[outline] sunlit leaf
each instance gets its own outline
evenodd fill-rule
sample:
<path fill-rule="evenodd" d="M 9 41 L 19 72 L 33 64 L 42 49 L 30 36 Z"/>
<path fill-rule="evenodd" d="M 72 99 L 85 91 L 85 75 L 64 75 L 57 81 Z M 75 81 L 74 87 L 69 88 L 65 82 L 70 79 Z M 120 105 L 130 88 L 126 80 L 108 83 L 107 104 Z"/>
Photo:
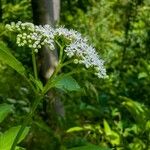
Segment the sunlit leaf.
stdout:
<path fill-rule="evenodd" d="M 76 132 L 77 130 L 77 132 L 85 130 L 81 127 L 73 127 L 71 128 L 66 131 L 67 133 Z"/>
<path fill-rule="evenodd" d="M 5 43 L 1 41 L 0 44 L 0 60 L 4 63 L 8 65 L 19 73 L 19 74 L 24 75 L 25 75 L 25 69 L 23 65 L 22 65 L 20 61 L 19 61 L 11 54 L 9 49 Z"/>
<path fill-rule="evenodd" d="M 106 135 L 110 135 L 111 133 L 111 129 L 107 121 L 105 120 L 103 121 L 104 125 L 104 130 L 106 134 Z"/>
<path fill-rule="evenodd" d="M 119 145 L 120 143 L 120 137 L 118 133 L 112 130 L 111 129 L 107 121 L 105 119 L 104 122 L 104 130 L 108 140 L 109 140 L 112 145 Z"/>
<path fill-rule="evenodd" d="M 145 72 L 140 72 L 138 75 L 138 79 L 144 78 L 148 77 L 148 74 Z"/>
<path fill-rule="evenodd" d="M 18 133 L 21 126 L 15 126 L 17 127 L 12 127 L 8 130 L 2 134 L 0 134 L 0 150 L 10 150 L 11 147 L 16 136 L 17 136 L 17 132 Z M 19 139 L 18 143 L 19 143 L 25 138 L 29 131 L 29 127 L 26 127 L 24 131 Z"/>

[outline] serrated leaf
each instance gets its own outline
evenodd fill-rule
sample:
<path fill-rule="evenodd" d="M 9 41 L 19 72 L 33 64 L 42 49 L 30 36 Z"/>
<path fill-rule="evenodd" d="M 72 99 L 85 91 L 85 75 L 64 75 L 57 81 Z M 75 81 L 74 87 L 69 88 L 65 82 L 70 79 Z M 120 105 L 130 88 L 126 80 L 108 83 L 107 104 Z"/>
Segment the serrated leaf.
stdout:
<path fill-rule="evenodd" d="M 110 150 L 112 149 L 106 148 L 105 148 L 95 145 L 91 144 L 87 144 L 89 145 L 77 147 L 69 149 L 70 150 Z"/>
<path fill-rule="evenodd" d="M 16 137 L 18 132 L 19 132 L 21 126 L 15 126 L 17 127 L 12 127 L 8 130 L 2 134 L 0 134 L 0 150 L 10 150 L 11 147 L 15 138 Z M 26 127 L 20 138 L 18 142 L 19 143 L 25 138 L 29 131 L 29 127 Z"/>
<path fill-rule="evenodd" d="M 4 104 L 0 104 L 0 123 L 6 118 L 8 114 L 12 112 L 13 108 L 12 105 Z"/>
<path fill-rule="evenodd" d="M 25 69 L 23 65 L 22 65 L 20 61 L 19 61 L 11 54 L 9 49 L 5 43 L 1 41 L 0 44 L 0 60 L 4 63 L 8 65 L 19 73 L 19 74 L 24 75 L 25 75 Z"/>
<path fill-rule="evenodd" d="M 80 87 L 79 85 L 74 78 L 68 75 L 63 75 L 65 74 L 58 76 L 51 81 L 51 83 L 48 82 L 44 88 L 44 93 L 46 93 L 50 88 L 54 87 L 62 90 L 66 92 L 69 91 L 79 91 Z"/>
<path fill-rule="evenodd" d="M 64 91 L 78 91 L 80 88 L 79 84 L 77 83 L 75 79 L 70 76 L 62 76 L 61 78 L 57 78 L 55 81 L 54 86 L 55 87 Z"/>

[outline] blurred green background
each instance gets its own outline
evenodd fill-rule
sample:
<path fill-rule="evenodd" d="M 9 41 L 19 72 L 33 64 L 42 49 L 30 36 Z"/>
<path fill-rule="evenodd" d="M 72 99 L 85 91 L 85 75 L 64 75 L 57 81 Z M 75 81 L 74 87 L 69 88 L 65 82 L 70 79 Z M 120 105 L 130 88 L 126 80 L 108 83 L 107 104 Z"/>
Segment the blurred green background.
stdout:
<path fill-rule="evenodd" d="M 72 28 L 80 32 L 89 39 L 89 40 L 96 48 L 101 57 L 105 60 L 105 64 L 109 78 L 105 79 L 98 79 L 93 75 L 85 72 L 74 76 L 82 88 L 80 92 L 64 93 L 60 91 L 55 91 L 63 103 L 65 111 L 65 117 L 62 117 L 56 113 L 52 102 L 46 101 L 46 106 L 42 103 L 33 119 L 32 127 L 29 134 L 22 144 L 28 150 L 61 150 L 70 149 L 76 146 L 76 150 L 91 150 L 89 144 L 97 145 L 94 150 L 98 150 L 98 147 L 110 148 L 113 150 L 150 150 L 150 73 L 150 0 L 61 0 L 61 8 L 59 25 L 63 25 L 68 28 Z M 29 111 L 29 107 L 32 103 L 33 96 L 31 90 L 17 73 L 0 61 L 0 103 L 5 103 L 13 105 L 13 112 L 0 125 L 0 131 L 4 131 L 9 127 L 21 122 L 23 116 Z M 15 39 L 14 35 L 6 32 L 4 27 L 6 23 L 21 21 L 24 22 L 33 22 L 32 15 L 31 0 L 0 0 L 0 38 L 9 48 L 16 58 L 22 62 L 28 70 L 32 70 L 31 60 L 29 54 L 30 50 L 26 48 L 18 48 L 15 43 Z M 75 66 L 69 66 L 71 68 Z"/>

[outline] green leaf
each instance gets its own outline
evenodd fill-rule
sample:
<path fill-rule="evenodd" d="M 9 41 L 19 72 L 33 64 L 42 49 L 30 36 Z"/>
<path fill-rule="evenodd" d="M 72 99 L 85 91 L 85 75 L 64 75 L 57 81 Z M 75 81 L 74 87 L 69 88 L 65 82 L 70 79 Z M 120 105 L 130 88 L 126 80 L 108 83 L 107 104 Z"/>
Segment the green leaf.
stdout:
<path fill-rule="evenodd" d="M 87 144 L 89 145 L 77 147 L 69 149 L 70 150 L 110 150 L 112 149 L 102 147 L 95 145 L 91 144 Z"/>
<path fill-rule="evenodd" d="M 42 91 L 43 89 L 43 84 L 40 80 L 36 80 L 31 74 L 29 76 L 31 81 Z"/>
<path fill-rule="evenodd" d="M 73 127 L 71 128 L 66 131 L 68 133 L 77 132 L 91 130 L 89 131 L 94 131 L 95 130 L 93 126 L 89 124 L 90 125 L 85 125 L 82 127 L 77 127 L 79 126 Z"/>
<path fill-rule="evenodd" d="M 4 104 L 0 104 L 0 123 L 6 118 L 8 114 L 12 112 L 13 108 L 12 105 Z"/>
<path fill-rule="evenodd" d="M 112 145 L 119 145 L 120 143 L 120 137 L 118 133 L 112 130 L 111 129 L 107 121 L 105 119 L 104 122 L 104 130 L 108 140 L 108 142 L 109 140 Z"/>
<path fill-rule="evenodd" d="M 73 127 L 71 128 L 66 131 L 67 133 L 76 132 L 82 131 L 85 130 L 81 127 Z"/>
<path fill-rule="evenodd" d="M 1 41 L 0 44 L 0 60 L 4 63 L 5 63 L 18 72 L 19 74 L 24 75 L 25 75 L 25 69 L 23 65 L 22 65 L 20 61 L 19 61 L 11 54 L 9 49 L 5 43 Z"/>
<path fill-rule="evenodd" d="M 148 112 L 148 108 L 143 104 L 138 102 L 126 97 L 121 96 L 119 97 L 123 100 L 122 105 L 126 107 L 131 114 L 132 116 L 135 120 L 136 121 L 141 125 L 143 125 L 141 126 L 145 125 L 146 121 L 149 117 Z"/>
<path fill-rule="evenodd" d="M 56 83 L 54 83 L 54 87 L 55 87 L 64 91 L 78 91 L 80 88 L 79 84 L 77 83 L 75 79 L 70 76 L 63 76 L 56 78 L 54 82 Z"/>
<path fill-rule="evenodd" d="M 106 134 L 107 135 L 111 135 L 111 129 L 107 121 L 105 120 L 103 121 L 104 125 L 104 130 Z"/>
<path fill-rule="evenodd" d="M 46 93 L 50 88 L 54 87 L 62 90 L 66 92 L 69 91 L 79 91 L 80 87 L 79 85 L 74 78 L 68 75 L 63 75 L 65 74 L 58 76 L 51 81 L 53 82 L 46 84 L 46 86 L 44 88 L 44 93 Z"/>
<path fill-rule="evenodd" d="M 17 136 L 17 132 L 18 133 L 21 126 L 15 126 L 17 127 L 12 127 L 4 133 L 2 134 L 0 134 L 0 150 L 10 150 L 11 147 L 16 136 Z M 29 131 L 29 127 L 26 127 L 18 142 L 19 143 L 25 138 Z"/>
<path fill-rule="evenodd" d="M 148 77 L 148 74 L 145 72 L 140 72 L 138 75 L 138 79 L 140 79 Z"/>

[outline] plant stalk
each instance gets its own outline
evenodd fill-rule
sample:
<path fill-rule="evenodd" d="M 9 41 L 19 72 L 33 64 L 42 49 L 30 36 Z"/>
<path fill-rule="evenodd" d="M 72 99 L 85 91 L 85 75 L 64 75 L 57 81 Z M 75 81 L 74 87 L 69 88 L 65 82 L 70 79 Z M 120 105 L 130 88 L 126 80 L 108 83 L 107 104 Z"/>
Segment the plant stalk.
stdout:
<path fill-rule="evenodd" d="M 40 96 L 38 97 L 37 97 L 33 104 L 31 109 L 28 115 L 25 119 L 16 137 L 15 138 L 15 139 L 12 145 L 10 150 L 15 150 L 16 147 L 19 140 L 27 125 L 29 124 L 30 120 L 33 116 L 36 109 L 40 102 L 40 101 L 44 98 Z"/>
<path fill-rule="evenodd" d="M 34 89 L 32 85 L 32 84 L 29 85 L 33 88 L 36 95 L 36 97 L 35 101 L 34 101 L 29 113 L 25 119 L 18 133 L 17 132 L 17 136 L 16 136 L 14 141 L 12 145 L 10 150 L 15 150 L 15 149 L 20 138 L 26 127 L 29 123 L 34 114 L 35 111 L 38 105 L 43 98 L 43 95 L 40 95 L 36 92 L 38 92 L 38 88 Z M 37 70 L 36 59 L 34 49 L 32 49 L 32 60 L 33 66 L 34 76 L 37 81 L 38 79 Z M 27 81 L 30 83 L 30 82 L 28 79 Z"/>
<path fill-rule="evenodd" d="M 37 70 L 36 59 L 34 49 L 32 49 L 32 60 L 33 66 L 34 76 L 37 81 L 38 79 Z"/>

